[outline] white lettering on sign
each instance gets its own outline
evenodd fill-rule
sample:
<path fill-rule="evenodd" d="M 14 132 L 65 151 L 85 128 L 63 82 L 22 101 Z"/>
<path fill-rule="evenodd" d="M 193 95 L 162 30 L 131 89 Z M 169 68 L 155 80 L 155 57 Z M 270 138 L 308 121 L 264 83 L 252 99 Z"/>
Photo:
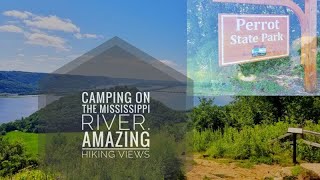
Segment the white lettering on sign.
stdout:
<path fill-rule="evenodd" d="M 244 29 L 250 31 L 256 30 L 254 31 L 261 30 L 269 30 L 280 29 L 279 26 L 279 20 L 271 21 L 267 22 L 269 21 L 246 21 L 246 20 L 242 18 L 238 18 L 237 21 L 237 31 L 241 31 L 242 28 L 246 28 Z"/>

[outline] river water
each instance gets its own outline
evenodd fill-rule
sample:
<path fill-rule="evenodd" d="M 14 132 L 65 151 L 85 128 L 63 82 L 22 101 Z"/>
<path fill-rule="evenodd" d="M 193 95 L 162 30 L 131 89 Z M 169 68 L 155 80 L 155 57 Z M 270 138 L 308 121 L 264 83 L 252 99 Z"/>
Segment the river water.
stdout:
<path fill-rule="evenodd" d="M 0 124 L 3 123 L 13 121 L 17 119 L 21 119 L 23 117 L 27 117 L 38 110 L 38 96 L 9 96 L 7 97 L 0 97 Z"/>

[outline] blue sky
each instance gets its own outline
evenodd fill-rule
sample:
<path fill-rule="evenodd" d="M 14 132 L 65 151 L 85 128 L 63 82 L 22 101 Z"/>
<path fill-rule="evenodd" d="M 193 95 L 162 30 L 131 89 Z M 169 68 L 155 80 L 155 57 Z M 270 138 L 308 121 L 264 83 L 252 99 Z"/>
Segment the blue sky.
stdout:
<path fill-rule="evenodd" d="M 114 36 L 118 36 L 123 39 L 156 58 L 181 71 L 185 71 L 186 67 L 186 2 L 182 0 L 175 1 L 169 0 L 154 1 L 146 0 L 133 1 L 131 0 L 110 0 L 102 2 L 98 0 L 88 1 L 71 0 L 65 1 L 7 0 L 1 2 L 0 11 L 0 37 L 1 41 L 0 46 L 1 51 L 0 58 L 0 70 L 13 70 L 39 72 L 51 72 L 62 66 L 68 62 L 106 41 Z"/>

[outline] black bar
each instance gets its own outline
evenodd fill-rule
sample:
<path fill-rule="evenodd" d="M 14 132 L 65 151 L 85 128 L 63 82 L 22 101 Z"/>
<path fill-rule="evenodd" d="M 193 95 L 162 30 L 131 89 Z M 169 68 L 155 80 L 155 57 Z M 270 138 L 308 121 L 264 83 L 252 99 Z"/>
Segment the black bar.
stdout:
<path fill-rule="evenodd" d="M 297 134 L 295 133 L 293 133 L 293 163 L 296 164 L 297 164 L 296 156 L 297 142 L 296 144 Z"/>

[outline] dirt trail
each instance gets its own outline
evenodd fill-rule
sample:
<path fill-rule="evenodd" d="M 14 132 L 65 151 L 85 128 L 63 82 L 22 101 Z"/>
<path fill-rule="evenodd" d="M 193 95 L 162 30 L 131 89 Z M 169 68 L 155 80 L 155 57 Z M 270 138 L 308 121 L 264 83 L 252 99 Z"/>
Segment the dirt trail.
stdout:
<path fill-rule="evenodd" d="M 306 169 L 310 170 L 317 174 L 319 177 L 320 175 L 320 163 L 302 163 L 301 166 L 302 167 Z"/>
<path fill-rule="evenodd" d="M 273 177 L 280 176 L 281 170 L 283 167 L 276 165 L 256 165 L 252 168 L 243 168 L 239 167 L 234 163 L 219 163 L 213 160 L 199 159 L 195 158 L 197 159 L 194 159 L 195 162 L 191 169 L 187 174 L 187 178 L 191 180 L 202 180 L 206 178 L 209 179 L 263 179 L 266 177 Z"/>
<path fill-rule="evenodd" d="M 204 159 L 195 157 L 194 162 L 191 169 L 187 173 L 187 179 L 193 180 L 216 179 L 232 179 L 247 180 L 260 179 L 258 180 L 265 179 L 269 179 L 279 180 L 286 176 L 292 176 L 292 170 L 291 172 L 292 167 L 283 167 L 279 165 L 267 165 L 263 164 L 259 165 L 255 165 L 250 168 L 243 168 L 238 165 L 234 162 L 229 163 L 226 161 L 223 163 L 219 162 L 222 161 Z M 310 167 L 315 169 L 319 171 L 319 166 L 312 164 L 301 164 L 302 168 L 304 166 L 311 171 Z"/>

